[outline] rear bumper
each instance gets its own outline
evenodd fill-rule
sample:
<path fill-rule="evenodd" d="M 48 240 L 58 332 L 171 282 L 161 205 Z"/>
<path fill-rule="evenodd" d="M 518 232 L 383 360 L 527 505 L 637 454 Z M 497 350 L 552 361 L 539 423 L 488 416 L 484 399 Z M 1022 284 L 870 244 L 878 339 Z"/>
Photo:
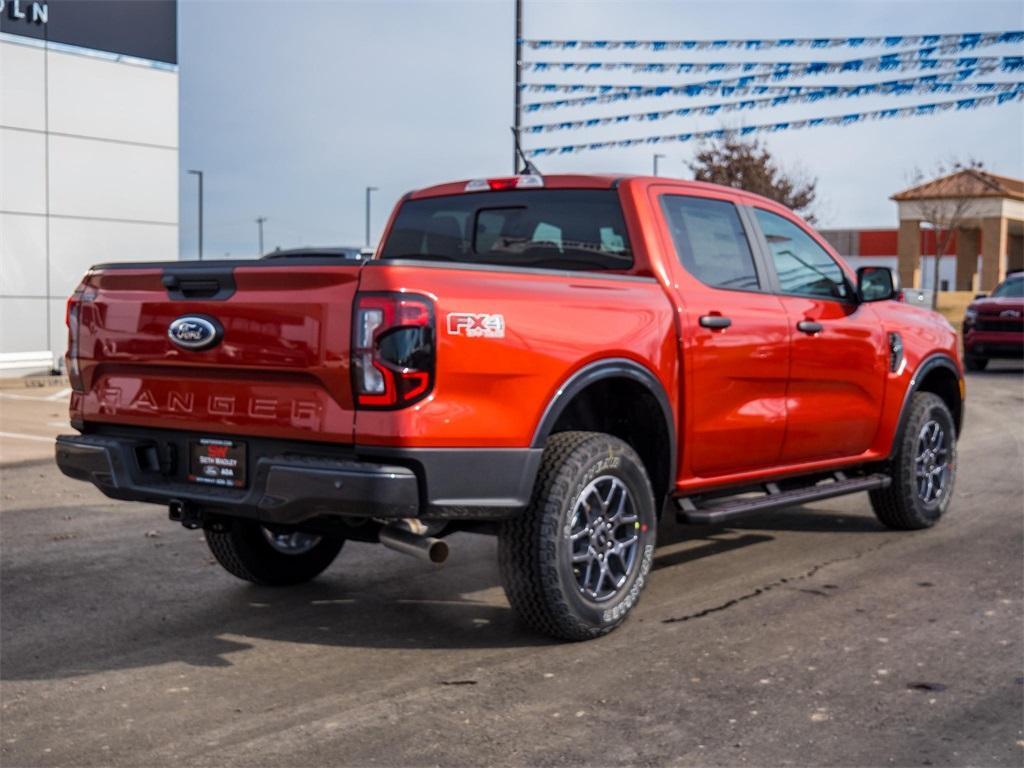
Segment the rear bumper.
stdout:
<path fill-rule="evenodd" d="M 541 452 L 533 449 L 496 450 L 482 449 L 353 449 L 318 443 L 249 439 L 248 488 L 239 489 L 187 483 L 180 457 L 188 455 L 188 441 L 202 435 L 160 430 L 118 430 L 105 433 L 59 436 L 55 445 L 56 461 L 63 474 L 92 483 L 110 498 L 164 504 L 184 502 L 229 515 L 282 524 L 297 524 L 314 517 L 337 516 L 357 518 L 500 519 L 514 514 L 528 503 Z"/>

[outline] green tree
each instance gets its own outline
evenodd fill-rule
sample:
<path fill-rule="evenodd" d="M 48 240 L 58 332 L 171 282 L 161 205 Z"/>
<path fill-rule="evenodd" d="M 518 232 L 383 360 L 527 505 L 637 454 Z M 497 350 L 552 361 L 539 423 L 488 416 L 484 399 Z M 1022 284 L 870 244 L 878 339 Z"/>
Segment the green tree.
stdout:
<path fill-rule="evenodd" d="M 702 144 L 689 166 L 696 180 L 742 189 L 774 200 L 796 211 L 813 223 L 815 218 L 809 211 L 815 200 L 817 179 L 806 179 L 783 170 L 762 142 L 755 140 L 746 141 L 733 134 L 720 139 Z"/>

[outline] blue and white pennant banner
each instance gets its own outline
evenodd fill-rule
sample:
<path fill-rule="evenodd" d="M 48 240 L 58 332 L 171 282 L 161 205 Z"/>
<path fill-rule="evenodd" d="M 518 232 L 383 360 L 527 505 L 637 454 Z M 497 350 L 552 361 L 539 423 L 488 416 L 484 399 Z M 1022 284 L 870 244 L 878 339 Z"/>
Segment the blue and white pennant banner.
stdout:
<path fill-rule="evenodd" d="M 521 85 L 522 90 L 529 93 L 585 93 L 594 95 L 527 103 L 523 105 L 524 112 L 583 106 L 598 103 L 608 103 L 639 98 L 667 96 L 697 96 L 718 93 L 727 97 L 735 94 L 737 90 L 783 79 L 772 73 L 742 75 L 738 77 L 710 80 L 680 85 L 639 85 L 603 84 L 527 83 Z M 999 70 L 1005 72 L 1024 72 L 1024 56 L 1003 56 L 999 57 L 963 57 L 952 59 L 927 59 L 917 60 L 912 68 L 930 71 L 951 68 L 958 70 L 958 77 L 962 79 Z M 826 71 L 841 72 L 838 62 L 836 67 Z"/>
<path fill-rule="evenodd" d="M 963 46 L 952 44 L 911 49 L 875 56 L 833 61 L 750 61 L 674 62 L 610 62 L 604 61 L 582 62 L 575 61 L 557 62 L 544 62 L 532 61 L 524 62 L 524 69 L 533 72 L 582 72 L 586 73 L 616 71 L 627 71 L 638 73 L 676 74 L 739 71 L 746 73 L 769 73 L 779 77 L 811 75 L 837 71 L 884 71 L 917 66 L 918 59 L 935 59 L 962 51 Z"/>
<path fill-rule="evenodd" d="M 961 99 L 957 100 L 815 118 L 785 121 L 743 127 L 738 129 L 721 128 L 713 130 L 573 144 L 561 146 L 526 149 L 525 154 L 531 157 L 561 154 L 572 154 L 588 151 L 710 139 L 718 139 L 733 135 L 743 136 L 825 126 L 847 126 L 866 121 L 932 115 L 953 110 L 960 111 L 1024 100 L 1024 85 L 1002 93 Z"/>
<path fill-rule="evenodd" d="M 1024 31 L 1006 31 L 1000 32 L 866 36 L 754 39 L 656 40 L 546 40 L 528 39 L 520 41 L 530 50 L 641 50 L 662 51 L 685 50 L 723 50 L 727 49 L 756 50 L 805 48 L 819 49 L 840 48 L 922 46 L 957 44 L 963 48 L 998 43 L 1016 43 L 1024 41 Z"/>
<path fill-rule="evenodd" d="M 1024 88 L 1024 82 L 954 82 L 955 72 L 878 83 L 835 86 L 756 86 L 742 90 L 752 94 L 777 93 L 771 95 L 728 102 L 620 115 L 528 125 L 521 128 L 524 134 L 534 134 L 618 125 L 634 122 L 657 121 L 675 117 L 695 117 L 816 102 L 826 99 L 870 95 L 897 95 L 947 93 L 951 94 L 970 93 L 1003 93 Z"/>

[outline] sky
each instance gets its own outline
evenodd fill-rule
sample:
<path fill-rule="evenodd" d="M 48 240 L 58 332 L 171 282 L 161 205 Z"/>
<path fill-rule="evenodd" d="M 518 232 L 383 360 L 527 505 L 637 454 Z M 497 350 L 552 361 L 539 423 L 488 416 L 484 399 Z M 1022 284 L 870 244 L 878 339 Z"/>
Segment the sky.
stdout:
<path fill-rule="evenodd" d="M 183 259 L 197 257 L 197 184 L 187 169 L 204 170 L 204 258 L 251 257 L 258 251 L 256 217 L 264 217 L 265 248 L 364 244 L 365 188 L 372 185 L 371 242 L 375 243 L 393 206 L 407 191 L 445 181 L 510 174 L 512 167 L 514 0 L 318 0 L 179 0 L 180 130 L 180 246 Z M 698 39 L 808 37 L 1024 30 L 1024 4 L 1018 0 L 841 0 L 791 1 L 524 0 L 524 36 L 528 39 Z M 764 142 L 786 171 L 817 180 L 818 198 L 814 211 L 820 228 L 895 227 L 896 207 L 888 196 L 910 185 L 916 168 L 925 173 L 952 159 L 977 159 L 991 172 L 1024 178 L 1024 102 L 969 111 L 770 134 Z M 526 136 L 524 146 L 536 147 L 748 125 L 952 99 L 960 95 L 918 95 L 829 100 L 807 105 L 703 118 L 682 118 Z M 651 173 L 654 151 L 660 153 L 659 174 L 687 179 L 696 145 L 692 142 L 596 151 L 535 159 L 542 173 L 582 172 Z M 866 48 L 745 52 L 524 52 L 532 61 L 767 61 L 838 60 L 884 52 Z M 663 97 L 525 115 L 524 123 L 613 115 L 724 101 L 722 97 Z M 609 73 L 526 73 L 527 82 L 676 84 L 701 81 L 707 76 Z M 865 73 L 789 80 L 814 85 L 881 81 L 915 74 Z M 973 55 L 1022 55 L 1024 45 L 979 48 Z M 975 78 L 980 81 L 1023 80 L 1021 73 L 998 72 Z M 526 102 L 550 98 L 527 94 Z"/>

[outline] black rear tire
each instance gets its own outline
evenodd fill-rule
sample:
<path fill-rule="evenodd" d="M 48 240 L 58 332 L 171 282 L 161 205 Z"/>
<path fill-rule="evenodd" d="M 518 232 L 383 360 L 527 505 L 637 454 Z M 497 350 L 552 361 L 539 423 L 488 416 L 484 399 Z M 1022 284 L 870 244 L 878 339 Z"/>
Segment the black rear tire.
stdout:
<path fill-rule="evenodd" d="M 879 521 L 889 528 L 900 530 L 917 530 L 933 526 L 947 510 L 951 500 L 956 477 L 956 430 L 953 416 L 943 400 L 933 393 L 919 392 L 912 395 L 907 420 L 897 439 L 895 455 L 888 470 L 893 481 L 889 487 L 870 492 L 871 505 Z M 932 454 L 929 445 L 934 442 L 938 446 Z M 941 434 L 941 439 L 936 440 L 934 426 Z M 927 478 L 931 475 L 934 483 L 929 487 Z"/>
<path fill-rule="evenodd" d="M 643 462 L 628 444 L 610 435 L 588 432 L 566 432 L 553 435 L 547 443 L 529 507 L 513 519 L 503 522 L 499 537 L 499 564 L 506 596 L 519 617 L 533 630 L 562 640 L 586 640 L 606 634 L 623 622 L 635 605 L 646 582 L 653 560 L 657 518 L 654 497 Z"/>
<path fill-rule="evenodd" d="M 205 538 L 212 553 L 221 566 L 231 574 L 241 579 L 265 586 L 289 586 L 306 582 L 316 577 L 332 563 L 343 546 L 344 540 L 339 538 L 322 537 L 306 551 L 285 554 L 272 546 L 260 523 L 252 520 L 236 519 L 227 524 L 226 530 L 204 530 Z"/>
<path fill-rule="evenodd" d="M 987 367 L 989 360 L 988 358 L 965 355 L 964 360 L 964 365 L 967 371 L 983 371 Z"/>

